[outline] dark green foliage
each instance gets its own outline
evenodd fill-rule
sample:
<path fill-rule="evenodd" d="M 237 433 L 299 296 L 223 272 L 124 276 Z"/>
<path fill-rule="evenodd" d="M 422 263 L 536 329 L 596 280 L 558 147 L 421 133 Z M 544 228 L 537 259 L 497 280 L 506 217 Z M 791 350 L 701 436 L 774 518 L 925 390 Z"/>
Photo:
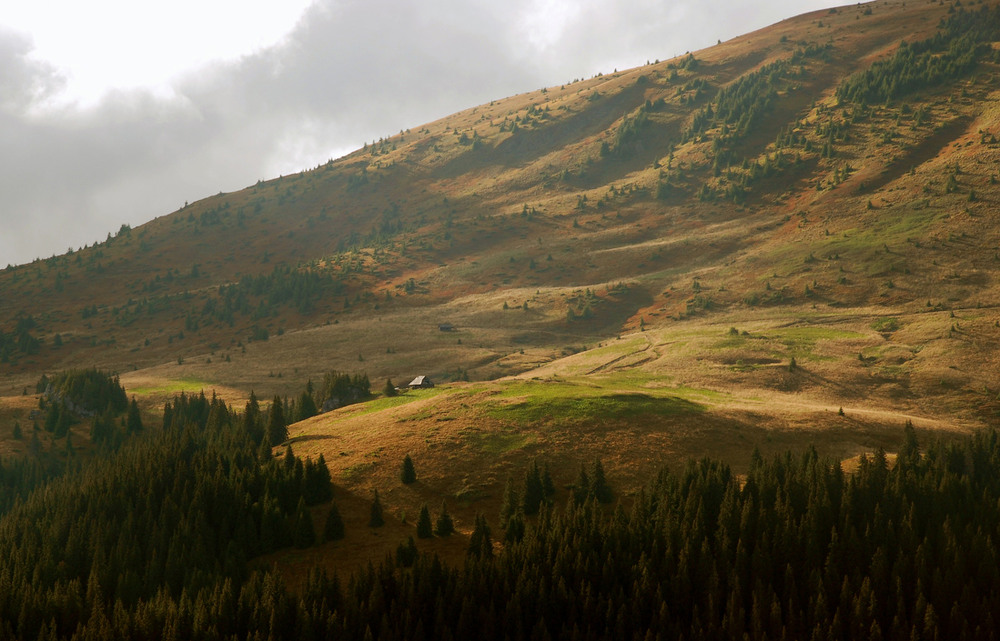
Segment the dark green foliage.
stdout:
<path fill-rule="evenodd" d="M 539 468 L 534 460 L 525 473 L 524 490 L 521 505 L 524 515 L 533 515 L 537 514 L 545 498 L 545 493 Z"/>
<path fill-rule="evenodd" d="M 416 559 L 418 554 L 413 537 L 409 536 L 405 544 L 401 543 L 396 550 L 396 562 L 399 567 L 407 568 L 412 566 Z"/>
<path fill-rule="evenodd" d="M 726 148 L 729 144 L 746 136 L 760 119 L 769 110 L 777 96 L 778 83 L 788 72 L 788 62 L 781 60 L 764 66 L 757 70 L 746 74 L 718 92 L 714 101 L 697 112 L 694 117 L 692 123 L 682 135 L 682 141 L 686 142 L 704 134 L 707 130 L 717 126 L 723 126 L 723 132 L 717 136 L 714 146 L 717 153 Z"/>
<path fill-rule="evenodd" d="M 85 370 L 68 370 L 60 373 L 49 379 L 43 378 L 38 385 L 46 384 L 42 392 L 48 392 L 52 399 L 77 412 L 101 412 L 108 410 L 117 415 L 127 410 L 129 402 L 124 389 L 121 385 L 118 377 L 93 368 Z"/>
<path fill-rule="evenodd" d="M 12 335 L 0 330 L 0 362 L 5 363 L 15 361 L 21 356 L 37 354 L 40 350 L 41 341 L 30 333 L 37 328 L 37 323 L 31 315 L 18 314 L 16 327 Z"/>
<path fill-rule="evenodd" d="M 429 511 L 426 504 L 422 506 L 419 516 L 416 529 L 418 538 L 433 538 L 433 530 Z"/>
<path fill-rule="evenodd" d="M 448 513 L 446 504 L 443 500 L 442 504 L 441 511 L 435 523 L 434 534 L 439 537 L 448 536 L 455 532 L 454 523 L 449 513 Z"/>
<path fill-rule="evenodd" d="M 585 466 L 581 464 L 579 473 L 573 487 L 573 499 L 577 505 L 583 504 L 591 494 L 591 485 L 589 476 L 586 471 Z"/>
<path fill-rule="evenodd" d="M 381 504 L 377 490 L 375 490 L 373 500 L 370 509 L 369 527 L 380 527 L 385 524 L 383 512 L 383 508 Z"/>
<path fill-rule="evenodd" d="M 516 514 L 523 509 L 520 504 L 520 498 L 515 487 L 513 479 L 508 476 L 506 481 L 499 513 L 499 524 L 501 529 L 506 529 L 508 521 Z"/>
<path fill-rule="evenodd" d="M 207 317 L 232 325 L 237 314 L 257 320 L 266 318 L 279 308 L 291 308 L 302 314 L 311 314 L 320 302 L 341 295 L 343 288 L 342 282 L 332 274 L 280 265 L 269 274 L 244 276 L 236 283 L 220 286 L 216 297 L 208 298 L 201 312 L 201 317 Z M 149 289 L 153 291 L 154 286 L 151 282 Z"/>
<path fill-rule="evenodd" d="M 343 539 L 345 535 L 345 526 L 337 504 L 333 503 L 328 513 L 324 528 L 324 541 L 334 541 Z"/>
<path fill-rule="evenodd" d="M 256 443 L 264 442 L 265 432 L 263 420 L 258 402 L 254 392 L 251 390 L 250 397 L 245 407 L 241 422 L 242 429 L 251 440 Z M 168 404 L 164 414 L 164 426 L 169 425 L 170 420 L 168 412 L 173 410 Z"/>
<path fill-rule="evenodd" d="M 21 440 L 23 437 L 22 429 L 19 422 L 15 422 L 13 429 L 12 435 L 15 440 Z"/>
<path fill-rule="evenodd" d="M 295 418 L 296 422 L 308 419 L 318 414 L 318 410 L 310 388 L 312 387 L 311 380 L 306 389 L 300 394 L 296 408 L 296 413 Z"/>
<path fill-rule="evenodd" d="M 395 397 L 398 393 L 395 386 L 392 382 L 391 379 L 387 379 L 386 383 L 383 389 L 383 392 L 386 397 Z"/>
<path fill-rule="evenodd" d="M 601 460 L 598 457 L 594 462 L 590 479 L 590 492 L 597 501 L 604 504 L 612 502 L 613 498 L 613 493 L 607 481 Z"/>
<path fill-rule="evenodd" d="M 864 104 L 882 104 L 916 90 L 955 80 L 968 73 L 986 56 L 992 52 L 990 42 L 1000 39 L 1000 6 L 988 7 L 984 5 L 977 11 L 968 12 L 963 9 L 943 21 L 940 30 L 931 38 L 911 44 L 903 41 L 892 58 L 875 62 L 867 69 L 844 80 L 837 89 L 837 98 L 842 101 Z"/>
<path fill-rule="evenodd" d="M 550 474 L 547 462 L 543 467 L 542 476 L 542 486 L 545 499 L 550 502 L 554 498 L 556 491 L 553 481 Z"/>
<path fill-rule="evenodd" d="M 848 477 L 834 461 L 822 461 L 814 450 L 764 460 L 755 450 L 745 476 L 706 458 L 676 472 L 664 471 L 611 515 L 593 500 L 541 512 L 521 529 L 514 515 L 496 552 L 484 517 L 477 515 L 465 565 L 451 569 L 434 556 L 419 553 L 412 537 L 398 546 L 395 557 L 363 568 L 344 583 L 316 569 L 295 595 L 285 589 L 276 573 L 251 569 L 248 560 L 300 540 L 307 510 L 302 493 L 305 464 L 300 460 L 260 460 L 239 415 L 202 396 L 174 399 L 168 427 L 128 441 L 120 450 L 52 479 L 38 461 L 0 463 L 0 502 L 11 506 L 0 520 L 0 638 L 383 639 L 722 639 L 991 638 L 1000 597 L 1000 432 L 984 430 L 963 441 L 919 443 L 911 425 L 904 428 L 896 464 L 890 467 L 883 451 L 861 459 L 858 470 Z M 585 470 L 589 488 L 600 474 Z"/>
<path fill-rule="evenodd" d="M 267 439 L 271 446 L 277 446 L 284 442 L 288 439 L 288 432 L 283 409 L 283 402 L 279 396 L 275 396 L 269 409 L 268 414 Z"/>
<path fill-rule="evenodd" d="M 370 383 L 367 374 L 358 374 L 352 375 L 331 371 L 324 376 L 323 385 L 319 388 L 317 398 L 322 406 L 330 405 L 335 408 L 358 402 L 371 397 Z"/>
<path fill-rule="evenodd" d="M 412 459 L 408 453 L 403 460 L 400 473 L 400 479 L 403 484 L 411 484 L 417 482 L 417 477 Z"/>
<path fill-rule="evenodd" d="M 196 629 L 246 636 L 235 617 L 238 602 L 268 609 L 268 621 L 293 621 L 289 598 L 273 577 L 249 575 L 246 560 L 293 542 L 289 522 L 302 526 L 305 508 L 293 473 L 282 462 L 259 463 L 254 454 L 255 444 L 238 428 L 240 419 L 215 399 L 203 409 L 204 396 L 174 399 L 169 427 L 126 442 L 125 446 L 47 483 L 44 491 L 26 496 L 21 490 L 42 482 L 56 471 L 39 463 L 0 464 L 0 504 L 21 496 L 22 501 L 0 520 L 0 575 L 9 587 L 0 609 L 4 637 L 37 638 L 111 638 L 111 618 L 123 625 L 121 638 L 158 638 L 165 628 L 175 629 L 181 638 L 194 638 Z M 178 602 L 187 600 L 198 593 L 204 615 L 192 615 L 193 599 L 186 615 L 176 619 Z M 210 599 L 231 614 L 205 618 Z M 305 542 L 305 529 L 295 527 L 296 544 Z M 276 497 L 289 493 L 291 508 L 285 509 Z M 200 416 L 204 419 L 182 423 L 185 416 Z M 213 426 L 208 416 L 224 417 Z"/>
<path fill-rule="evenodd" d="M 493 554 L 493 546 L 491 536 L 491 531 L 483 515 L 477 514 L 475 520 L 475 526 L 470 538 L 467 554 L 469 558 L 479 559 L 492 558 Z"/>
<path fill-rule="evenodd" d="M 293 534 L 293 543 L 295 547 L 300 549 L 309 547 L 315 544 L 316 540 L 315 530 L 311 515 L 303 498 L 300 498 L 298 506 L 294 517 Z"/>
<path fill-rule="evenodd" d="M 526 529 L 526 525 L 522 514 L 519 510 L 508 520 L 504 532 L 504 543 L 509 544 L 518 543 L 523 539 Z"/>
<path fill-rule="evenodd" d="M 126 431 L 130 434 L 134 434 L 143 431 L 143 425 L 140 412 L 134 397 L 133 398 L 129 405 L 126 422 Z"/>
<path fill-rule="evenodd" d="M 303 477 L 302 494 L 307 505 L 315 505 L 330 500 L 332 496 L 332 486 L 330 473 L 324 455 L 320 454 L 318 461 L 314 464 L 311 458 L 307 458 L 303 467 Z"/>

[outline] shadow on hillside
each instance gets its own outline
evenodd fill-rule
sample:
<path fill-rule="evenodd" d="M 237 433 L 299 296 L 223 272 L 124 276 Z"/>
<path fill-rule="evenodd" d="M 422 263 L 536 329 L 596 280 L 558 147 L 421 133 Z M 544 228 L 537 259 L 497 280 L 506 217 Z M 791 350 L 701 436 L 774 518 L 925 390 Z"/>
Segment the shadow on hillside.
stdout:
<path fill-rule="evenodd" d="M 497 165 L 512 167 L 527 165 L 541 157 L 556 150 L 581 141 L 608 129 L 619 119 L 637 108 L 643 103 L 646 87 L 642 85 L 633 85 L 614 95 L 600 97 L 590 101 L 585 109 L 531 129 L 523 128 L 494 147 L 474 151 L 470 150 L 449 162 L 436 172 L 437 177 L 451 178 L 476 170 Z"/>

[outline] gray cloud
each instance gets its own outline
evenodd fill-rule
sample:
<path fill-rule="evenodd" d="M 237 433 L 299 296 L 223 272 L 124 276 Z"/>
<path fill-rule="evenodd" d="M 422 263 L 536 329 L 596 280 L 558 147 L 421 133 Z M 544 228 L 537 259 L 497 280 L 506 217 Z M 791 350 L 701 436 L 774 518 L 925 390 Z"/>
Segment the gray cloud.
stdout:
<path fill-rule="evenodd" d="M 0 191 L 5 197 L 0 206 L 0 265 L 25 262 L 99 240 L 123 223 L 137 225 L 197 198 L 324 162 L 330 155 L 490 100 L 693 50 L 829 2 L 780 0 L 765 7 L 736 8 L 720 0 L 666 3 L 650 0 L 619 3 L 611 0 L 487 2 L 483 0 L 410 3 L 394 0 L 320 0 L 283 43 L 233 62 L 205 67 L 176 80 L 174 96 L 164 97 L 141 91 L 115 92 L 91 107 L 49 106 L 64 84 L 53 68 L 30 59 L 31 43 L 25 36 L 0 29 L 0 145 Z"/>

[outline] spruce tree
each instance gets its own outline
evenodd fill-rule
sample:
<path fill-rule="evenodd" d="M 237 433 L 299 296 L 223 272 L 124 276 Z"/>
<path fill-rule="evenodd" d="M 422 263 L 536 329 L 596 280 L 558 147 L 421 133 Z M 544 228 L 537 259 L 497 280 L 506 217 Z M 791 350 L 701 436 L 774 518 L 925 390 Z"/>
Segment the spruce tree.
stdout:
<path fill-rule="evenodd" d="M 381 527 L 385 522 L 383 514 L 383 509 L 379 497 L 377 489 L 376 488 L 370 510 L 370 514 L 369 527 Z"/>
<path fill-rule="evenodd" d="M 296 547 L 302 549 L 312 546 L 315 542 L 315 531 L 311 515 L 306 506 L 304 499 L 300 498 L 296 511 L 294 528 L 293 529 L 293 542 Z"/>
<path fill-rule="evenodd" d="M 311 392 L 312 384 L 310 380 L 307 386 L 307 390 L 303 391 L 299 398 L 296 408 L 295 421 L 302 421 L 317 415 L 318 411 L 316 404 Z"/>
<path fill-rule="evenodd" d="M 506 529 L 508 521 L 521 509 L 519 501 L 519 497 L 512 478 L 508 476 L 506 482 L 499 515 L 499 520 L 501 529 Z"/>
<path fill-rule="evenodd" d="M 387 379 L 386 383 L 383 390 L 386 397 L 393 397 L 397 396 L 397 392 L 395 387 L 391 380 L 392 379 Z"/>
<path fill-rule="evenodd" d="M 421 509 L 418 519 L 417 526 L 417 537 L 424 539 L 433 537 L 433 530 L 430 516 L 428 508 L 426 504 L 424 504 Z"/>
<path fill-rule="evenodd" d="M 504 542 L 510 544 L 520 542 L 524 536 L 526 528 L 522 513 L 518 511 L 509 519 L 504 530 Z"/>
<path fill-rule="evenodd" d="M 436 521 L 434 533 L 441 537 L 450 535 L 455 532 L 453 520 L 447 510 L 446 502 L 442 501 L 441 513 Z"/>
<path fill-rule="evenodd" d="M 251 390 L 250 397 L 245 407 L 242 422 L 242 427 L 254 442 L 260 442 L 265 440 L 265 433 L 259 405 L 258 401 L 253 390 Z M 164 426 L 167 427 L 167 414 L 165 409 L 164 418 Z"/>
<path fill-rule="evenodd" d="M 411 567 L 414 563 L 417 557 L 418 552 L 412 536 L 409 536 L 405 544 L 401 543 L 397 548 L 396 553 L 396 558 L 397 564 L 401 567 Z"/>
<path fill-rule="evenodd" d="M 574 485 L 573 492 L 573 497 L 576 504 L 579 505 L 584 504 L 591 493 L 591 482 L 583 464 L 581 463 L 580 472 Z"/>
<path fill-rule="evenodd" d="M 333 541 L 343 539 L 345 535 L 345 525 L 336 503 L 334 502 L 331 507 L 326 520 L 324 530 L 324 541 Z"/>
<path fill-rule="evenodd" d="M 590 482 L 590 491 L 599 502 L 605 504 L 610 503 L 613 499 L 613 493 L 607 482 L 601 460 L 599 458 L 594 461 Z"/>
<path fill-rule="evenodd" d="M 543 467 L 542 476 L 542 480 L 543 492 L 546 500 L 550 501 L 555 495 L 556 490 L 550 474 L 549 468 L 546 462 Z"/>
<path fill-rule="evenodd" d="M 277 446 L 284 442 L 288 439 L 288 431 L 284 416 L 283 405 L 281 398 L 277 394 L 274 398 L 269 411 L 267 434 L 268 440 L 272 446 Z"/>
<path fill-rule="evenodd" d="M 536 462 L 532 462 L 525 474 L 524 493 L 522 499 L 522 507 L 525 515 L 534 515 L 538 513 L 541 504 L 544 499 L 544 491 L 540 471 Z"/>
<path fill-rule="evenodd" d="M 483 515 L 477 514 L 475 520 L 475 526 L 472 534 L 466 556 L 478 558 L 492 558 L 493 554 L 493 548 L 490 529 Z"/>
<path fill-rule="evenodd" d="M 402 483 L 409 484 L 416 482 L 417 478 L 413 462 L 409 454 L 407 454 L 403 461 L 400 476 Z"/>
<path fill-rule="evenodd" d="M 143 425 L 140 412 L 134 396 L 133 395 L 128 411 L 126 425 L 127 433 L 134 434 L 143 431 Z"/>

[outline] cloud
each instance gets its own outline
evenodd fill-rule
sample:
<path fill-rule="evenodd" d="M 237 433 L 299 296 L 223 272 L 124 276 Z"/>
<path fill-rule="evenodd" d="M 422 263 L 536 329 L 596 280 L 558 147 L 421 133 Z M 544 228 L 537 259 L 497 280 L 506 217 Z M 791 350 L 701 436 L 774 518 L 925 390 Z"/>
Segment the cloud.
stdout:
<path fill-rule="evenodd" d="M 321 0 L 309 8 L 292 33 L 278 44 L 238 59 L 206 65 L 176 79 L 170 92 L 135 89 L 114 92 L 84 107 L 54 100 L 66 83 L 56 70 L 31 58 L 31 41 L 22 34 L 0 29 L 0 142 L 6 152 L 0 157 L 0 225 L 0 265 L 25 262 L 103 239 L 123 223 L 137 225 L 211 193 L 236 190 L 263 178 L 308 168 L 369 141 L 493 99 L 682 53 L 807 9 L 799 2 L 769 3 L 770 16 L 738 14 L 723 0 L 672 3 L 644 0 L 620 3 L 609 0 L 488 2 L 484 0 L 445 0 L 433 3 L 402 3 L 389 0 Z"/>

